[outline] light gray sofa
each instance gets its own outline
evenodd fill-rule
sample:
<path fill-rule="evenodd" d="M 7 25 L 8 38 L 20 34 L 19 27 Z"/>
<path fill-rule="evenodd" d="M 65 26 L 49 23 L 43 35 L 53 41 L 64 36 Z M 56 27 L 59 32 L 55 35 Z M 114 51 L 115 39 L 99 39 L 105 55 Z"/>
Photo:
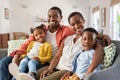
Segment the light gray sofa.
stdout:
<path fill-rule="evenodd" d="M 0 49 L 0 61 L 3 57 L 7 56 L 7 48 L 2 48 L 4 49 Z"/>
<path fill-rule="evenodd" d="M 116 54 L 113 65 L 107 69 L 103 70 L 99 72 L 92 73 L 85 78 L 85 80 L 120 80 L 120 41 L 112 41 L 115 45 L 116 43 L 117 49 Z M 0 59 L 3 57 L 7 56 L 7 49 L 0 49 Z"/>
<path fill-rule="evenodd" d="M 98 72 L 92 73 L 85 78 L 85 80 L 120 80 L 120 41 L 111 41 L 115 44 L 116 44 L 117 47 L 116 54 L 114 61 L 112 66 L 104 70 Z"/>

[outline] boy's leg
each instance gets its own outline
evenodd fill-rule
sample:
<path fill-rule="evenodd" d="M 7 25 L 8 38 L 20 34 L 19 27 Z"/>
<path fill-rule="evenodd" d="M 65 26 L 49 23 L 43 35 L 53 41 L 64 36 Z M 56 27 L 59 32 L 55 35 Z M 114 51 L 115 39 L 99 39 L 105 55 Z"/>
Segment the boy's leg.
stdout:
<path fill-rule="evenodd" d="M 12 79 L 12 75 L 9 73 L 8 66 L 12 61 L 12 57 L 8 56 L 9 57 L 3 57 L 5 58 L 1 59 L 0 64 L 0 80 L 11 80 Z"/>

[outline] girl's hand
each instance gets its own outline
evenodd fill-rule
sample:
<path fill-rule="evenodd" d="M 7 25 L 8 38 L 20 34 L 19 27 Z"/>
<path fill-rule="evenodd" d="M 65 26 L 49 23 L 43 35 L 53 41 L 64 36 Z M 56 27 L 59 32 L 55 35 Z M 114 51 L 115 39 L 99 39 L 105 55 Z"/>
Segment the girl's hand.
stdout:
<path fill-rule="evenodd" d="M 33 57 L 32 60 L 36 60 L 39 61 L 39 58 L 37 57 Z"/>

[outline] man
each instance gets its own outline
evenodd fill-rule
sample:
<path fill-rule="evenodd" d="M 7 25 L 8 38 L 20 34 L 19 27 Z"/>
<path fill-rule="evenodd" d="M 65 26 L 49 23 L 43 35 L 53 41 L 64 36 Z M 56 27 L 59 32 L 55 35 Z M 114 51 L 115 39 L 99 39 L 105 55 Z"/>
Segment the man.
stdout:
<path fill-rule="evenodd" d="M 48 20 L 49 26 L 47 28 L 47 32 L 46 41 L 50 42 L 53 46 L 53 56 L 54 56 L 60 46 L 62 40 L 66 37 L 70 35 L 74 34 L 74 32 L 70 27 L 62 25 L 60 25 L 60 22 L 62 18 L 62 11 L 57 7 L 53 7 L 49 9 L 48 14 Z M 19 63 L 19 61 L 20 55 L 24 53 L 27 48 L 24 48 L 23 48 L 19 50 L 19 49 L 13 52 L 12 55 L 4 58 L 0 61 L 0 80 L 11 80 L 12 77 L 10 73 L 9 74 L 8 65 L 12 62 L 18 65 Z M 30 41 L 29 39 L 25 41 L 27 42 L 22 45 L 24 47 L 24 45 L 27 47 L 30 42 L 34 40 L 33 38 L 30 38 Z M 24 49 L 25 50 L 21 50 L 23 49 Z"/>

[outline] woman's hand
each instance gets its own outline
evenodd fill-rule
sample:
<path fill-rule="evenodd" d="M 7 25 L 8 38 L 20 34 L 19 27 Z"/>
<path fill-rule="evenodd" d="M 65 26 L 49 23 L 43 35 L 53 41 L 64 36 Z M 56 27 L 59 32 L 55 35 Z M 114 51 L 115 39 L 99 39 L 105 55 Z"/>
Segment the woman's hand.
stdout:
<path fill-rule="evenodd" d="M 43 71 L 40 75 L 40 79 L 44 78 L 44 77 L 49 75 L 53 72 L 52 71 L 51 69 L 47 69 Z"/>
<path fill-rule="evenodd" d="M 69 78 L 69 77 L 71 74 L 71 72 L 69 71 L 67 72 L 62 76 L 60 80 L 70 79 Z"/>

